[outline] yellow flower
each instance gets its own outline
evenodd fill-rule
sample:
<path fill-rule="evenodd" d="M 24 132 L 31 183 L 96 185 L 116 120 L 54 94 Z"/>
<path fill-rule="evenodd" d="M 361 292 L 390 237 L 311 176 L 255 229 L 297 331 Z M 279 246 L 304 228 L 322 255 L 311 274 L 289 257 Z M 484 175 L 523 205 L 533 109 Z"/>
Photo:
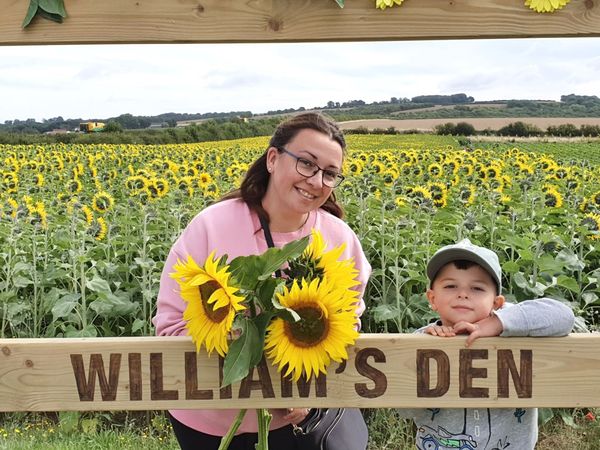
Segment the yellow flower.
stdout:
<path fill-rule="evenodd" d="M 329 251 L 325 251 L 327 246 L 321 234 L 317 229 L 312 229 L 312 240 L 305 250 L 303 256 L 311 260 L 315 263 L 317 269 L 322 273 L 324 278 L 338 288 L 349 289 L 361 283 L 356 278 L 360 272 L 355 268 L 353 259 L 349 259 L 339 260 L 345 248 L 345 243 Z M 358 296 L 358 291 L 351 290 L 348 294 L 355 298 Z"/>
<path fill-rule="evenodd" d="M 96 211 L 103 214 L 108 211 L 113 207 L 114 203 L 114 199 L 109 193 L 105 192 L 99 192 L 94 195 L 92 202 L 92 208 Z"/>
<path fill-rule="evenodd" d="M 96 226 L 93 228 L 93 232 L 95 240 L 99 241 L 103 240 L 106 236 L 108 229 L 107 223 L 103 217 L 98 217 L 96 221 Z"/>
<path fill-rule="evenodd" d="M 563 200 L 562 196 L 556 189 L 552 188 L 545 189 L 545 196 L 544 203 L 546 207 L 553 208 L 559 208 L 563 205 Z"/>
<path fill-rule="evenodd" d="M 539 13 L 550 12 L 563 8 L 567 4 L 568 4 L 570 0 L 525 0 L 525 5 L 529 7 Z"/>
<path fill-rule="evenodd" d="M 591 239 L 600 239 L 600 214 L 588 213 L 583 217 L 582 224 L 588 227 L 591 231 L 596 233 L 591 235 Z"/>
<path fill-rule="evenodd" d="M 219 269 L 217 262 L 214 258 L 215 252 L 212 252 L 207 258 L 203 268 L 199 267 L 189 255 L 186 264 L 179 260 L 172 268 L 176 271 L 168 274 L 180 284 L 182 299 L 188 303 L 183 316 L 187 323 L 188 333 L 192 338 L 198 351 L 203 344 L 210 355 L 215 349 L 219 355 L 224 356 L 228 350 L 227 336 L 231 329 L 236 311 L 245 309 L 243 303 L 244 297 L 237 295 L 238 288 L 229 284 L 230 273 L 228 271 L 229 266 L 225 266 Z"/>
<path fill-rule="evenodd" d="M 88 226 L 91 226 L 93 221 L 93 213 L 90 207 L 89 207 L 85 205 L 83 206 L 82 206 L 81 210 L 84 216 L 85 221 Z"/>
<path fill-rule="evenodd" d="M 285 376 L 291 375 L 293 380 L 298 380 L 303 373 L 308 380 L 313 374 L 326 373 L 326 368 L 332 360 L 341 362 L 349 357 L 345 347 L 354 343 L 359 334 L 355 329 L 356 317 L 352 300 L 331 285 L 324 280 L 313 279 L 310 283 L 303 279 L 300 286 L 295 279 L 290 290 L 286 286 L 283 293 L 277 295 L 282 305 L 295 311 L 302 318 L 295 323 L 279 318 L 274 319 L 268 327 L 265 342 L 265 349 L 268 357 L 273 359 L 279 371 L 285 370 Z"/>
<path fill-rule="evenodd" d="M 396 5 L 398 5 L 398 6 L 402 4 L 404 0 L 376 0 L 376 8 L 384 10 L 388 7 L 392 7 Z"/>

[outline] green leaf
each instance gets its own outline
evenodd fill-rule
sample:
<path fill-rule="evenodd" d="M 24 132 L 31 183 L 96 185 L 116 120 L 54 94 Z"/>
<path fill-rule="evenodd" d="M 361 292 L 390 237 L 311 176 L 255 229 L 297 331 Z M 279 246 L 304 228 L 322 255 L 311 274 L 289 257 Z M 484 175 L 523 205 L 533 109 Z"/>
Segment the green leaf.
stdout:
<path fill-rule="evenodd" d="M 335 0 L 335 1 L 340 8 L 344 8 L 344 4 L 345 0 Z"/>
<path fill-rule="evenodd" d="M 289 243 L 281 248 L 270 248 L 261 255 L 240 256 L 231 261 L 230 270 L 241 288 L 251 290 L 255 288 L 257 280 L 265 280 L 270 277 L 272 277 L 274 272 L 282 266 L 285 262 L 298 257 L 304 250 L 308 244 L 309 236 L 303 238 Z"/>
<path fill-rule="evenodd" d="M 38 0 L 39 7 L 46 12 L 54 15 L 58 15 L 62 17 L 68 17 L 65 9 L 63 0 Z"/>
<path fill-rule="evenodd" d="M 376 323 L 380 323 L 389 320 L 393 320 L 398 319 L 401 315 L 397 307 L 394 305 L 383 304 L 371 309 L 371 314 L 373 314 L 374 319 Z"/>
<path fill-rule="evenodd" d="M 95 311 L 99 316 L 107 318 L 125 316 L 129 315 L 134 312 L 138 308 L 137 304 L 129 301 L 126 294 L 122 293 L 120 296 L 107 292 L 98 292 L 98 298 L 89 304 L 89 308 Z"/>
<path fill-rule="evenodd" d="M 539 408 L 538 411 L 538 422 L 541 426 L 542 425 L 546 423 L 554 417 L 554 413 L 553 409 L 549 408 Z"/>
<path fill-rule="evenodd" d="M 552 255 L 547 254 L 541 256 L 537 261 L 538 268 L 542 272 L 548 273 L 552 275 L 560 273 L 563 271 L 564 265 L 562 262 L 554 258 Z"/>
<path fill-rule="evenodd" d="M 103 279 L 97 275 L 94 275 L 93 280 L 86 280 L 86 287 L 94 292 L 106 292 L 110 293 L 111 291 L 110 287 L 107 281 Z"/>
<path fill-rule="evenodd" d="M 146 321 L 137 318 L 132 325 L 132 330 L 131 328 L 132 333 L 135 333 L 143 328 L 146 322 Z"/>
<path fill-rule="evenodd" d="M 239 381 L 248 375 L 253 357 L 253 351 L 255 351 L 258 344 L 258 331 L 255 324 L 248 319 L 242 321 L 242 334 L 231 344 L 224 361 L 222 388 Z"/>
<path fill-rule="evenodd" d="M 580 289 L 580 287 L 578 283 L 574 278 L 566 276 L 567 275 L 560 275 L 557 279 L 557 283 L 558 285 L 567 289 L 575 293 L 579 293 Z"/>
<path fill-rule="evenodd" d="M 502 266 L 503 271 L 507 274 L 513 274 L 518 272 L 520 268 L 519 264 L 517 262 L 513 261 L 506 261 Z"/>
<path fill-rule="evenodd" d="M 37 13 L 37 15 L 41 16 L 41 17 L 46 19 L 57 23 L 61 23 L 63 22 L 63 18 L 61 15 L 47 12 L 44 9 L 38 8 Z"/>
<path fill-rule="evenodd" d="M 265 335 L 266 335 L 266 330 L 270 323 L 274 315 L 274 312 L 263 312 L 251 320 L 256 326 L 258 337 L 258 342 L 252 356 L 250 367 L 253 367 L 259 364 L 261 360 L 263 355 Z"/>
<path fill-rule="evenodd" d="M 557 256 L 557 260 L 563 262 L 563 265 L 567 267 L 570 271 L 583 270 L 585 267 L 585 263 L 581 261 L 577 255 L 571 250 L 567 248 L 560 250 Z"/>
<path fill-rule="evenodd" d="M 68 316 L 74 309 L 78 305 L 78 301 L 68 300 L 62 300 L 52 308 L 53 320 L 57 321 L 55 320 Z"/>
<path fill-rule="evenodd" d="M 22 24 L 22 28 L 26 28 L 29 25 L 36 14 L 38 10 L 39 4 L 38 5 L 38 0 L 30 0 L 30 2 L 29 7 L 23 22 Z"/>

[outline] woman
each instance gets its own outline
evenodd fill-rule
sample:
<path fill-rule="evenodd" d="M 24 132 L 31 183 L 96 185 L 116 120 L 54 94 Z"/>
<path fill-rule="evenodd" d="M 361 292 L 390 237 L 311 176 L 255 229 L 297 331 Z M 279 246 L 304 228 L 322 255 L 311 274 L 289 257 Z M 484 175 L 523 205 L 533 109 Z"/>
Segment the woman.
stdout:
<path fill-rule="evenodd" d="M 371 270 L 356 236 L 342 219 L 343 210 L 336 201 L 334 189 L 344 178 L 341 173 L 345 149 L 345 139 L 336 124 L 320 114 L 306 113 L 294 117 L 280 124 L 271 139 L 267 151 L 253 163 L 239 189 L 201 212 L 193 219 L 173 246 L 164 267 L 158 297 L 157 313 L 153 320 L 157 335 L 187 335 L 183 313 L 186 305 L 179 295 L 176 281 L 169 277 L 178 258 L 185 259 L 189 254 L 197 261 L 204 261 L 211 251 L 216 250 L 216 257 L 227 254 L 230 260 L 236 257 L 263 253 L 268 247 L 266 237 L 269 229 L 274 245 L 278 247 L 310 234 L 312 228 L 319 230 L 330 249 L 346 243 L 342 258 L 353 258 L 359 274 L 360 285 L 355 288 L 360 291 L 361 298 L 356 310 L 359 317 L 365 309 L 362 295 Z M 170 414 L 175 433 L 182 449 L 217 449 L 221 438 L 228 430 L 238 410 L 172 410 Z M 308 413 L 307 409 L 291 408 L 287 410 L 272 410 L 273 417 L 270 425 L 269 444 L 271 448 L 296 449 L 291 424 L 299 423 Z M 253 450 L 257 437 L 257 422 L 255 414 L 247 413 L 229 449 Z"/>

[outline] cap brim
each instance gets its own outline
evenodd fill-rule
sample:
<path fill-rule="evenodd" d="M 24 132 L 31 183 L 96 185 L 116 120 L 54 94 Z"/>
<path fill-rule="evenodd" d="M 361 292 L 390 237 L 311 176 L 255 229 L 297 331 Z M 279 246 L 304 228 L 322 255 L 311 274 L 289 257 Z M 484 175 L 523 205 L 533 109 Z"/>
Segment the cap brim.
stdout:
<path fill-rule="evenodd" d="M 496 272 L 485 259 L 474 253 L 462 248 L 452 248 L 445 250 L 441 250 L 432 257 L 427 266 L 427 275 L 430 281 L 431 281 L 444 266 L 452 261 L 465 260 L 473 262 L 484 268 L 490 275 L 497 285 L 499 293 L 501 290 L 501 282 Z"/>

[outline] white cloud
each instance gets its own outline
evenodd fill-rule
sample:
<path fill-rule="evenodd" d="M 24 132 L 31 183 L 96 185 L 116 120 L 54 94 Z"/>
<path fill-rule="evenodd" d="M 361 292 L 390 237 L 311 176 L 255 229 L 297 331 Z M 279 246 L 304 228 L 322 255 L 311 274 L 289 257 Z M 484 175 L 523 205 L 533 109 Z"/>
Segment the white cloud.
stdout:
<path fill-rule="evenodd" d="M 145 45 L 46 46 L 0 47 L 0 120 L 35 118 L 39 120 L 60 115 L 66 118 L 106 118 L 124 113 L 139 115 L 154 115 L 166 112 L 198 112 L 248 110 L 258 113 L 281 108 L 324 105 L 329 100 L 344 102 L 353 99 L 376 101 L 427 94 L 447 94 L 463 92 L 480 100 L 511 98 L 559 99 L 562 94 L 600 95 L 600 83 L 597 79 L 600 63 L 600 38 L 572 38 L 568 39 L 534 39 L 281 44 Z"/>

